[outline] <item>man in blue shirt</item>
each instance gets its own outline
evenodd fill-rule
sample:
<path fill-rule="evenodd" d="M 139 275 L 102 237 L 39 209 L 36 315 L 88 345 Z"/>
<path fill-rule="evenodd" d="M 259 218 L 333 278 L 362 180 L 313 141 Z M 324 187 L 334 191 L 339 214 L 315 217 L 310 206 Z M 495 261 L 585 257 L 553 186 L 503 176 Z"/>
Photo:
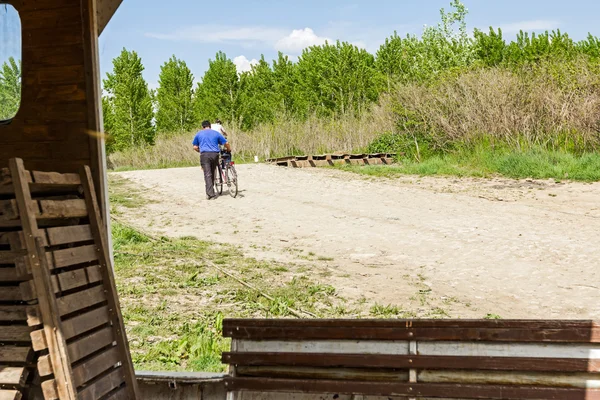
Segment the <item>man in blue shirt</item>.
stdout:
<path fill-rule="evenodd" d="M 217 196 L 214 189 L 214 175 L 218 165 L 219 155 L 220 150 L 219 146 L 223 145 L 228 152 L 232 152 L 230 145 L 221 133 L 211 129 L 211 125 L 209 121 L 204 121 L 202 124 L 203 129 L 196 134 L 192 143 L 195 151 L 200 153 L 200 161 L 204 174 L 207 198 L 209 200 L 215 199 Z"/>

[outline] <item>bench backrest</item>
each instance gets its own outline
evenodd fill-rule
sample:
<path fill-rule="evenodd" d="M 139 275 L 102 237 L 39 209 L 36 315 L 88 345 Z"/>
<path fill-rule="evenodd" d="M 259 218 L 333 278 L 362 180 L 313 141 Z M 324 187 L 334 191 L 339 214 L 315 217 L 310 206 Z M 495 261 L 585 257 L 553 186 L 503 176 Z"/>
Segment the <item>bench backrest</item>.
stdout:
<path fill-rule="evenodd" d="M 232 339 L 231 352 L 223 353 L 223 362 L 231 365 L 231 376 L 226 383 L 228 390 L 240 398 L 257 398 L 255 392 L 302 393 L 340 399 L 358 395 L 419 398 L 474 399 L 600 399 L 600 324 L 590 321 L 449 320 L 225 320 L 223 333 Z"/>

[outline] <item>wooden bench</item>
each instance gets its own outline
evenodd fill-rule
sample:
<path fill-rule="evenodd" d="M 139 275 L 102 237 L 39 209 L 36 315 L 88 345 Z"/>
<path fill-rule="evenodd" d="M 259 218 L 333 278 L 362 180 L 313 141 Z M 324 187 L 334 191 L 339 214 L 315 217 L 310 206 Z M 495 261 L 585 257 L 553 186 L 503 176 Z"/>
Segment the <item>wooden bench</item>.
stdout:
<path fill-rule="evenodd" d="M 230 377 L 225 381 L 230 399 L 350 399 L 433 398 L 456 399 L 540 399 L 583 400 L 600 399 L 600 324 L 590 321 L 434 320 L 225 320 L 223 331 L 225 336 L 232 338 L 231 351 L 223 354 L 222 361 L 230 366 Z"/>

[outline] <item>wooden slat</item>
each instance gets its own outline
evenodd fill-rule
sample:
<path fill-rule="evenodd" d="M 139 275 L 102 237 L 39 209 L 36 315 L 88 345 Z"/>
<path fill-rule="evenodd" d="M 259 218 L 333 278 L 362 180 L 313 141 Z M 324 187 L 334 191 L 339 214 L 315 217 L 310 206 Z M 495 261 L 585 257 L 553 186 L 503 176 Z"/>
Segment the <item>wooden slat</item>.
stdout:
<path fill-rule="evenodd" d="M 62 328 L 64 334 L 67 339 L 70 339 L 76 336 L 81 335 L 98 327 L 109 323 L 110 319 L 108 307 L 105 306 L 98 309 L 93 310 L 65 321 L 64 320 Z"/>
<path fill-rule="evenodd" d="M 0 386 L 22 386 L 25 384 L 28 374 L 28 370 L 24 367 L 0 367 Z"/>
<path fill-rule="evenodd" d="M 29 347 L 4 346 L 0 346 L 0 364 L 13 363 L 25 363 L 29 360 L 33 350 Z"/>
<path fill-rule="evenodd" d="M 59 185 L 51 184 L 45 184 L 31 183 L 30 186 L 30 190 L 32 194 L 36 195 L 40 195 L 44 194 L 48 195 L 53 194 L 57 194 L 78 193 L 78 189 L 80 188 L 80 185 L 70 184 Z M 2 185 L 0 188 L 0 195 L 14 195 L 14 187 L 11 185 Z"/>
<path fill-rule="evenodd" d="M 90 241 L 93 239 L 89 225 L 77 225 L 73 226 L 70 226 L 54 228 L 47 228 L 48 243 L 53 246 L 74 243 Z"/>
<path fill-rule="evenodd" d="M 121 309 L 116 288 L 116 284 L 108 248 L 108 234 L 105 229 L 106 226 L 102 220 L 100 208 L 98 204 L 98 197 L 94 188 L 93 180 L 90 168 L 87 165 L 81 168 L 81 179 L 84 190 L 86 204 L 89 211 L 89 220 L 95 242 L 100 250 L 99 254 L 99 258 L 104 285 L 107 291 L 106 295 L 116 338 L 117 346 L 122 357 L 122 367 L 129 397 L 135 399 L 140 397 L 134 370 L 130 355 L 129 343 L 126 336 L 125 327 L 121 313 Z"/>
<path fill-rule="evenodd" d="M 81 179 L 79 174 L 73 173 L 60 174 L 60 173 L 53 172 L 31 171 L 34 183 L 53 184 L 58 184 L 65 185 L 63 184 L 77 185 L 81 184 Z M 60 73 L 65 73 L 62 69 Z"/>
<path fill-rule="evenodd" d="M 19 215 L 18 207 L 15 199 L 9 200 L 0 200 L 0 219 L 5 220 L 13 220 L 18 219 Z"/>
<path fill-rule="evenodd" d="M 74 363 L 92 354 L 97 351 L 110 345 L 114 342 L 114 335 L 111 327 L 107 327 L 87 336 L 83 337 L 68 345 L 69 356 Z"/>
<path fill-rule="evenodd" d="M 101 353 L 79 365 L 73 368 L 74 384 L 79 387 L 105 372 L 113 368 L 119 362 L 121 358 L 118 352 L 118 347 L 114 347 Z"/>
<path fill-rule="evenodd" d="M 40 330 L 35 330 L 31 332 L 30 337 L 31 337 L 32 347 L 36 352 L 48 349 L 48 344 L 46 338 L 46 334 L 44 330 L 42 329 L 38 329 Z"/>
<path fill-rule="evenodd" d="M 21 321 L 25 321 L 27 318 L 26 306 L 2 305 L 0 305 L 0 321 L 2 322 Z"/>
<path fill-rule="evenodd" d="M 72 200 L 40 200 L 39 202 L 40 211 L 37 215 L 38 218 L 48 219 L 67 218 L 82 218 L 87 216 L 87 212 L 85 202 L 80 199 L 74 199 Z"/>
<path fill-rule="evenodd" d="M 128 394 L 126 388 L 122 388 L 117 391 L 109 395 L 105 400 L 131 400 L 131 399 Z"/>
<path fill-rule="evenodd" d="M 98 286 L 89 289 L 62 297 L 57 299 L 59 315 L 63 316 L 100 303 L 106 301 L 107 297 L 102 286 Z"/>
<path fill-rule="evenodd" d="M 125 370 L 121 367 L 116 369 L 92 384 L 81 390 L 78 396 L 78 400 L 94 400 L 98 399 L 114 390 L 120 386 L 125 382 Z"/>
<path fill-rule="evenodd" d="M 406 330 L 417 328 L 503 328 L 526 329 L 559 329 L 582 328 L 600 328 L 600 321 L 588 320 L 464 320 L 435 319 L 431 320 L 425 319 L 407 320 L 351 319 L 230 319 L 224 319 L 223 326 L 224 330 L 265 327 L 294 328 L 327 328 L 331 327 L 340 328 L 392 328 Z"/>
<path fill-rule="evenodd" d="M 0 285 L 0 302 L 15 302 L 22 301 L 23 297 L 20 288 L 17 286 L 5 287 L 1 287 Z"/>
<path fill-rule="evenodd" d="M 268 340 L 406 340 L 433 341 L 485 341 L 516 342 L 543 342 L 566 343 L 600 343 L 600 327 L 588 328 L 546 329 L 484 328 L 463 328 L 459 327 L 445 328 L 412 328 L 408 329 L 388 328 L 363 328 L 357 327 L 352 329 L 331 327 L 323 328 L 310 327 L 304 328 L 296 327 L 290 328 L 268 327 L 243 327 L 239 329 L 230 329 L 224 330 L 224 336 L 239 339 Z"/>
<path fill-rule="evenodd" d="M 56 382 L 53 378 L 52 380 L 43 381 L 41 385 L 43 394 L 44 396 L 44 400 L 59 400 L 59 396 L 57 387 Z"/>
<path fill-rule="evenodd" d="M 26 256 L 27 254 L 26 252 L 16 250 L 18 251 L 0 251 L 0 264 L 14 264 L 16 258 Z"/>
<path fill-rule="evenodd" d="M 347 368 L 409 369 L 435 369 L 509 371 L 556 372 L 600 372 L 600 360 L 553 358 L 480 357 L 425 356 L 411 355 L 351 354 L 313 353 L 228 353 L 223 353 L 222 359 L 225 364 L 233 364 L 243 366 L 285 366 L 308 367 Z"/>
<path fill-rule="evenodd" d="M 252 391 L 261 392 L 270 391 L 287 393 L 292 392 L 321 394 L 325 393 L 383 396 L 422 397 L 432 397 L 470 399 L 547 400 L 600 400 L 600 390 L 592 389 L 564 388 L 557 388 L 526 386 L 519 386 L 451 384 L 431 384 L 388 382 L 376 382 L 321 380 L 297 380 L 254 378 L 229 378 L 225 380 L 229 391 Z"/>
<path fill-rule="evenodd" d="M 71 383 L 72 375 L 70 365 L 67 360 L 67 352 L 66 343 L 59 330 L 60 322 L 58 307 L 52 290 L 49 269 L 46 263 L 45 251 L 39 238 L 37 222 L 35 216 L 35 210 L 31 206 L 32 201 L 27 180 L 27 174 L 21 159 L 12 159 L 9 161 L 12 180 L 15 187 L 15 194 L 21 214 L 24 238 L 29 256 L 39 302 L 39 307 L 44 325 L 44 338 L 48 348 L 52 363 L 57 384 L 57 390 L 60 398 L 66 400 L 76 400 L 76 395 Z M 34 333 L 30 337 L 34 340 Z"/>
<path fill-rule="evenodd" d="M 20 271 L 16 268 L 0 268 L 0 282 L 21 282 L 28 279 L 28 277 L 24 274 L 18 272 Z"/>
<path fill-rule="evenodd" d="M 20 391 L 12 390 L 6 390 L 0 389 L 0 400 L 21 400 L 22 398 L 22 394 Z"/>
<path fill-rule="evenodd" d="M 49 376 L 53 374 L 53 370 L 51 360 L 49 355 L 43 355 L 45 356 L 40 356 L 38 360 L 37 367 L 38 374 L 42 377 L 44 377 Z"/>
<path fill-rule="evenodd" d="M 98 252 L 95 245 L 86 245 L 77 247 L 53 251 L 47 253 L 47 259 L 50 264 L 52 269 L 69 267 L 78 264 L 97 261 L 98 259 Z"/>

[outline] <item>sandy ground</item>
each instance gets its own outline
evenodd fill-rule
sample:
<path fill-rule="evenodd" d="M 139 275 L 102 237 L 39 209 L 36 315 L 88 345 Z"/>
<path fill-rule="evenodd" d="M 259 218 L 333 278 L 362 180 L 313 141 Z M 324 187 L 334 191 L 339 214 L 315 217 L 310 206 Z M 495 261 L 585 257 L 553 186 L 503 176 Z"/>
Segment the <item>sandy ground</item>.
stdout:
<path fill-rule="evenodd" d="M 505 318 L 600 318 L 600 184 L 558 183 L 551 181 L 531 181 L 404 177 L 396 179 L 370 178 L 328 169 L 292 169 L 263 165 L 238 165 L 241 195 L 234 199 L 225 194 L 214 202 L 205 200 L 201 169 L 192 168 L 125 172 L 116 174 L 134 182 L 152 202 L 139 209 L 128 211 L 127 219 L 141 229 L 170 236 L 192 235 L 202 239 L 240 245 L 249 256 L 287 262 L 305 262 L 309 258 L 333 271 L 328 281 L 351 300 L 365 296 L 368 301 L 403 306 L 420 293 L 428 293 L 447 304 L 451 317 L 480 318 L 491 312 Z"/>

